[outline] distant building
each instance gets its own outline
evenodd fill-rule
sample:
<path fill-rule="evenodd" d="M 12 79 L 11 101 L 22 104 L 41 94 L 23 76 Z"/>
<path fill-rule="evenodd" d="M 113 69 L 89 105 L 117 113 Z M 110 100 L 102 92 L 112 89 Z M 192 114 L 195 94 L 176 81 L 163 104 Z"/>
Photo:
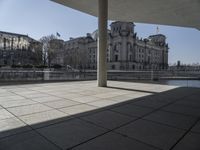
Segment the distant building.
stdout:
<path fill-rule="evenodd" d="M 181 62 L 179 61 L 177 61 L 177 67 L 180 67 L 181 66 Z"/>
<path fill-rule="evenodd" d="M 118 22 L 120 21 L 111 23 L 111 30 L 108 30 L 108 42 L 107 57 L 108 69 L 113 70 L 148 70 L 152 69 L 156 70 L 163 69 L 167 69 L 168 65 L 168 49 L 169 51 L 168 45 L 166 42 L 166 38 L 163 34 L 152 35 L 145 39 L 139 39 L 134 31 L 134 27 L 135 25 L 131 22 Z M 85 37 L 72 38 L 64 43 L 65 47 L 65 58 L 64 60 L 65 64 L 70 65 L 75 68 L 96 69 L 97 67 L 97 43 L 98 31 L 96 31 L 91 34 L 89 34 Z"/>
<path fill-rule="evenodd" d="M 194 64 L 196 63 L 190 64 L 183 64 L 179 61 L 177 61 L 177 64 L 171 65 L 169 66 L 168 70 L 173 71 L 180 71 L 195 72 L 200 72 L 200 64 L 198 63 Z"/>
<path fill-rule="evenodd" d="M 0 65 L 2 66 L 21 65 L 25 65 L 29 64 L 33 65 L 37 65 L 42 63 L 42 44 L 39 42 L 31 38 L 27 35 L 18 34 L 0 31 Z"/>
<path fill-rule="evenodd" d="M 64 41 L 59 39 L 54 39 L 50 41 L 49 44 L 48 59 L 50 60 L 47 60 L 51 62 L 48 62 L 52 65 L 54 65 L 58 64 L 64 66 L 65 53 L 64 48 Z"/>

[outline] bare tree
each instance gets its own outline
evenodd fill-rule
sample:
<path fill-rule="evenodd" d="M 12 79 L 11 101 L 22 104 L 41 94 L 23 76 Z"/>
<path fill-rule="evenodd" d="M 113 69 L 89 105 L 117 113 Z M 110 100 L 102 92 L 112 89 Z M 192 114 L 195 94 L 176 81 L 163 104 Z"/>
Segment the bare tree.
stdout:
<path fill-rule="evenodd" d="M 25 56 L 28 57 L 33 61 L 33 65 L 41 65 L 42 63 L 42 54 L 43 56 L 42 51 L 42 46 L 43 48 L 42 43 L 35 41 L 31 43 L 29 49 L 30 47 L 31 53 L 32 54 L 28 54 L 31 56 Z"/>
<path fill-rule="evenodd" d="M 69 65 L 74 68 L 82 70 L 83 68 L 84 70 L 86 66 L 88 61 L 87 54 L 85 50 L 83 49 L 73 49 L 69 50 L 70 49 L 66 50 L 64 56 L 65 64 L 66 66 Z"/>
<path fill-rule="evenodd" d="M 52 58 L 53 56 L 54 55 L 52 50 L 50 46 L 50 41 L 54 39 L 58 39 L 57 38 L 55 35 L 51 34 L 52 35 L 44 36 L 40 39 L 41 44 L 42 42 L 43 44 L 43 63 L 44 65 L 48 65 L 48 67 L 50 67 Z"/>

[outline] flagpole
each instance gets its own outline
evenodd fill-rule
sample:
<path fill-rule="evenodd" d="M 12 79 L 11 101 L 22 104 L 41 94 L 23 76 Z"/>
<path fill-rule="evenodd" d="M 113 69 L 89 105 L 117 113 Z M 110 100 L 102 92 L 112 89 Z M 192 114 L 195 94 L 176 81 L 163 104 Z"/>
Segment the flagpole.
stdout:
<path fill-rule="evenodd" d="M 156 34 L 159 34 L 159 27 L 157 26 L 156 30 Z"/>

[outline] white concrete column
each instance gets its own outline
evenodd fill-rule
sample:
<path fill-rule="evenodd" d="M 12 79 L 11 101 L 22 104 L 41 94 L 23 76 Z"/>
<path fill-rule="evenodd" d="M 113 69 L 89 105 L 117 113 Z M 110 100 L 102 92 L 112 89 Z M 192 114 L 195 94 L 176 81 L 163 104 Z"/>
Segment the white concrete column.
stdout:
<path fill-rule="evenodd" d="M 101 87 L 106 87 L 107 85 L 107 58 L 106 60 L 107 54 L 107 29 L 108 11 L 108 0 L 98 0 L 98 37 L 98 51 L 97 70 L 97 74 L 98 86 Z"/>

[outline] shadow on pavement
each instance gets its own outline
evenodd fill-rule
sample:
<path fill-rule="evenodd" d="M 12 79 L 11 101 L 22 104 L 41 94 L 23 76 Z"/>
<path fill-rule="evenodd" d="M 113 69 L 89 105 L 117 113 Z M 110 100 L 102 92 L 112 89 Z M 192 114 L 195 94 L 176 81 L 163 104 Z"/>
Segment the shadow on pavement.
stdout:
<path fill-rule="evenodd" d="M 64 117 L 35 124 L 18 127 L 24 122 L 17 117 L 12 120 L 8 120 L 7 122 L 0 120 L 0 127 L 2 128 L 0 134 L 0 150 L 55 150 L 64 149 L 87 150 L 157 150 L 161 149 L 166 150 L 185 150 L 183 149 L 194 150 L 200 149 L 200 99 L 200 89 L 196 88 L 177 88 L 166 92 L 156 93 L 152 95 L 130 100 L 106 107 L 73 115 L 68 115 Z M 108 87 L 112 89 L 117 87 Z M 124 90 L 133 90 L 131 89 L 123 89 Z M 8 130 L 3 131 L 4 128 Z"/>

